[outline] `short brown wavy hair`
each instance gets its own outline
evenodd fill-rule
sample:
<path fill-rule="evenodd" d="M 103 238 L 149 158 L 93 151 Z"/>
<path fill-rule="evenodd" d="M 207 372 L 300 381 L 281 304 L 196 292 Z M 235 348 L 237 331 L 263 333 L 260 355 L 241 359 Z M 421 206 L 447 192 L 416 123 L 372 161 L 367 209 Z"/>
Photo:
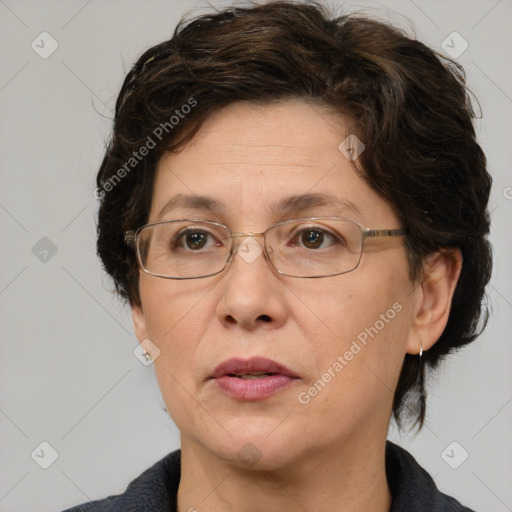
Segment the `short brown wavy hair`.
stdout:
<path fill-rule="evenodd" d="M 463 256 L 463 265 L 446 328 L 437 343 L 422 358 L 431 369 L 445 356 L 477 338 L 489 315 L 483 301 L 492 266 L 487 205 L 491 184 L 483 151 L 476 140 L 473 124 L 474 114 L 461 66 L 393 27 L 357 14 L 334 16 L 316 2 L 277 1 L 240 8 L 231 8 L 178 23 L 172 38 L 145 51 L 127 75 L 117 100 L 113 132 L 97 177 L 99 208 L 97 250 L 106 271 L 113 279 L 118 293 L 132 304 L 141 304 L 138 289 L 139 271 L 134 251 L 124 243 L 124 233 L 148 222 L 156 164 L 164 151 L 177 151 L 191 140 L 209 114 L 237 100 L 265 104 L 294 97 L 322 102 L 351 123 L 351 130 L 367 145 L 359 160 L 361 174 L 368 184 L 392 205 L 409 235 L 406 240 L 412 280 L 421 276 L 421 263 L 427 255 L 448 247 L 459 247 Z M 406 355 L 394 398 L 393 411 L 399 426 L 405 418 L 423 424 L 426 406 L 422 364 L 417 356 Z"/>

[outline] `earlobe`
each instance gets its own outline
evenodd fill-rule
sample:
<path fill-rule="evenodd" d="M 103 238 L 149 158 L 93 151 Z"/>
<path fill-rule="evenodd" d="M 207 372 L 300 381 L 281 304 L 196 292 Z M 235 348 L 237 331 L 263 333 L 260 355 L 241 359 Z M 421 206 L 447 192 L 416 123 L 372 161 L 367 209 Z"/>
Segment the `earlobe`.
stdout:
<path fill-rule="evenodd" d="M 425 351 L 432 347 L 442 334 L 448 321 L 453 296 L 462 268 L 462 255 L 459 248 L 445 249 L 428 257 L 423 266 L 423 273 L 422 280 L 419 286 L 420 300 L 414 315 L 412 331 L 407 344 L 407 352 L 411 354 L 418 354 L 421 346 Z"/>
<path fill-rule="evenodd" d="M 141 306 L 137 305 L 132 305 L 131 307 L 133 326 L 134 324 L 134 329 L 137 339 L 141 342 L 149 337 L 147 332 L 145 316 Z"/>

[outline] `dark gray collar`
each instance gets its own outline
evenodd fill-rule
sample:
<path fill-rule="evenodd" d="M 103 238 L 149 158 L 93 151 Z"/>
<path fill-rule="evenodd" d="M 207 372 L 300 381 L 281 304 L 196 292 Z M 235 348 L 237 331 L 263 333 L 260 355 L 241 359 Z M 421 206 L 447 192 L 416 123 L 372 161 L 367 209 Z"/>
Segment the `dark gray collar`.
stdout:
<path fill-rule="evenodd" d="M 393 498 L 391 512 L 475 512 L 463 506 L 456 500 L 440 492 L 430 476 L 416 461 L 412 455 L 402 448 L 388 441 L 386 445 L 386 475 Z"/>

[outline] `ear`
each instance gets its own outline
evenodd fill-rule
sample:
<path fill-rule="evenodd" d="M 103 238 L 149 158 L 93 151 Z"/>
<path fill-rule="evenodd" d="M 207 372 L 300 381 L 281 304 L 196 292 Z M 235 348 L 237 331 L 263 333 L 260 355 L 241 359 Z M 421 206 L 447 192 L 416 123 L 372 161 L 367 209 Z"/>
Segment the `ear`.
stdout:
<path fill-rule="evenodd" d="M 418 354 L 420 350 L 420 343 L 424 351 L 432 347 L 442 335 L 448 321 L 453 296 L 462 268 L 462 255 L 459 248 L 445 249 L 428 257 L 423 266 L 423 276 L 418 288 L 418 300 L 409 337 L 406 348 L 408 354 Z"/>
<path fill-rule="evenodd" d="M 132 318 L 134 329 L 137 339 L 141 342 L 146 339 L 149 338 L 146 326 L 146 321 L 144 313 L 142 307 L 135 304 L 131 306 Z"/>

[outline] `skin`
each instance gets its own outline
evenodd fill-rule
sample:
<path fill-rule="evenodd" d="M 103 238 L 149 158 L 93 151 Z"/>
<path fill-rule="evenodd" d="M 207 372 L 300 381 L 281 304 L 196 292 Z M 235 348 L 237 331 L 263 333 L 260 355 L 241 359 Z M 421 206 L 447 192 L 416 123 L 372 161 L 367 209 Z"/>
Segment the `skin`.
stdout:
<path fill-rule="evenodd" d="M 178 281 L 140 274 L 141 307 L 131 307 L 138 341 L 150 339 L 161 351 L 153 366 L 166 406 L 181 435 L 182 473 L 178 494 L 178 510 L 221 511 L 361 511 L 388 512 L 392 498 L 386 481 L 384 452 L 394 393 L 405 354 L 428 350 L 441 335 L 447 321 L 452 297 L 462 262 L 458 250 L 435 254 L 426 261 L 422 282 L 411 282 L 402 238 L 369 240 L 358 269 L 346 274 L 322 279 L 300 279 L 278 275 L 262 255 L 249 263 L 237 254 L 222 274 L 202 279 Z M 350 132 L 341 118 L 320 105 L 297 99 L 264 106 L 237 102 L 211 115 L 193 140 L 177 154 L 165 153 L 158 165 L 149 221 L 183 218 L 202 218 L 223 223 L 236 232 L 261 232 L 281 220 L 323 215 L 348 217 L 369 228 L 401 228 L 393 208 L 360 178 L 338 147 Z M 223 394 L 208 377 L 218 364 L 232 357 L 245 357 L 262 356 L 279 361 L 301 377 L 272 397 L 257 401 L 240 401 Z M 358 334 L 374 324 L 397 302 L 403 307 L 308 404 L 299 403 L 298 394 L 308 390 L 350 347 Z M 288 195 L 327 192 L 355 204 L 359 212 L 326 205 L 283 216 L 269 210 L 269 206 Z M 159 218 L 159 212 L 169 199 L 178 194 L 211 196 L 224 206 L 222 213 L 179 207 Z M 253 466 L 240 459 L 239 452 L 249 442 L 259 459 Z"/>

